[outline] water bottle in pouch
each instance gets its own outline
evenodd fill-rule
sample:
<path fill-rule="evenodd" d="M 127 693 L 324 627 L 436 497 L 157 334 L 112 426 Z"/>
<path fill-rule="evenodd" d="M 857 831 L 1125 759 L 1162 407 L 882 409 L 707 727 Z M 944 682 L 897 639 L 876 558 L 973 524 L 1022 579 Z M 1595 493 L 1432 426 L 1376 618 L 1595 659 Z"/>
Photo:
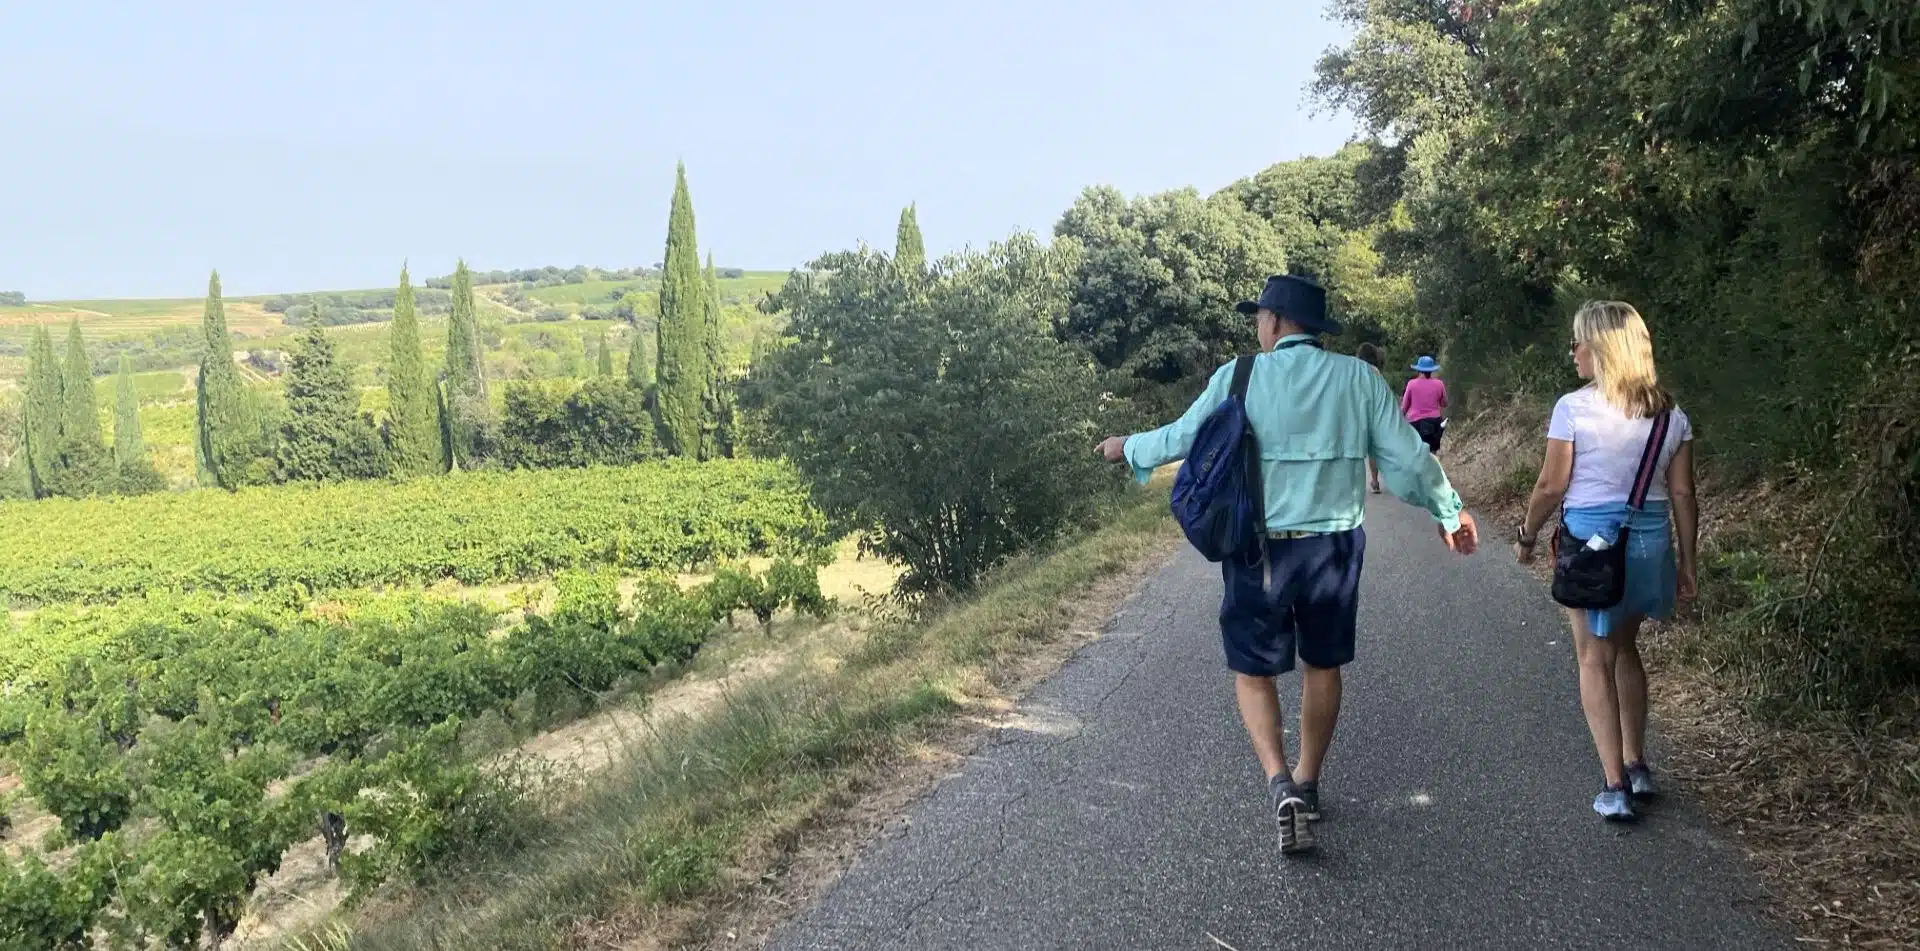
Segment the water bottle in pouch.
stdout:
<path fill-rule="evenodd" d="M 1610 543 L 1598 533 L 1590 537 L 1585 547 L 1590 550 L 1595 551 L 1603 551 L 1610 547 Z"/>

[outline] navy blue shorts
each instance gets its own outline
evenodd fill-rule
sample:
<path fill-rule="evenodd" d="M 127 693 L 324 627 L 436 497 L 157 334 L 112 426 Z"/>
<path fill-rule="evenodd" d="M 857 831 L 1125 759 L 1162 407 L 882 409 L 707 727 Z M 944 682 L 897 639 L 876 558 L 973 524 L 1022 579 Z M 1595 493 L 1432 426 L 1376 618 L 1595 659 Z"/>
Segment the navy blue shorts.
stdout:
<path fill-rule="evenodd" d="M 1337 668 L 1354 660 L 1359 584 L 1365 553 L 1365 530 L 1358 528 L 1345 532 L 1299 538 L 1270 539 L 1271 587 L 1262 592 L 1265 572 L 1261 565 L 1247 565 L 1241 558 L 1223 561 L 1224 596 L 1219 619 L 1228 668 L 1238 673 L 1269 678 L 1295 669 L 1295 656 L 1312 667 Z"/>

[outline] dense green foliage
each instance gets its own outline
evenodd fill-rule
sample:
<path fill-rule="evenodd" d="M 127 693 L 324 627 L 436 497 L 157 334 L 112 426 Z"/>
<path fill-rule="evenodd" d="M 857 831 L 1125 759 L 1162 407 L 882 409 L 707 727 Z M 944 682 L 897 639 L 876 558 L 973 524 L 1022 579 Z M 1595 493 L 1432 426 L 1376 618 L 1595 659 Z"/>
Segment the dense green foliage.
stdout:
<path fill-rule="evenodd" d="M 516 469 L 630 465 L 655 457 L 654 423 L 644 392 L 610 375 L 602 375 L 576 387 L 567 381 L 521 381 L 508 384 L 496 458 L 501 465 Z"/>
<path fill-rule="evenodd" d="M 263 439 L 255 398 L 246 388 L 233 358 L 232 340 L 228 332 L 218 273 L 211 274 L 202 325 L 202 345 L 196 389 L 197 409 L 196 450 L 202 485 L 233 489 L 252 481 L 248 469 L 259 457 Z"/>
<path fill-rule="evenodd" d="M 923 280 L 903 274 L 886 256 L 865 250 L 827 255 L 791 278 L 774 303 L 789 313 L 791 342 L 756 365 L 750 403 L 764 415 L 767 446 L 794 461 L 828 514 L 874 533 L 878 552 L 906 566 L 908 587 L 970 590 L 996 563 L 1081 521 L 1117 481 L 1087 451 L 1103 428 L 1094 375 L 1080 356 L 1051 337 L 1050 323 L 1065 307 L 1073 261 L 1023 235 L 986 251 L 943 261 Z"/>
<path fill-rule="evenodd" d="M 338 361 L 331 341 L 319 324 L 309 325 L 298 350 L 292 356 L 285 387 L 287 415 L 274 446 L 275 474 L 277 481 L 333 481 L 381 477 L 389 471 L 389 461 L 372 419 L 358 413 L 359 395 L 347 368 Z"/>
<path fill-rule="evenodd" d="M 1221 363 L 1254 345 L 1251 323 L 1233 311 L 1233 304 L 1255 293 L 1266 276 L 1283 271 L 1287 254 L 1272 228 L 1227 194 L 1205 199 L 1189 188 L 1129 201 L 1115 189 L 1089 188 L 1063 216 L 1055 230 L 1057 240 L 1069 245 L 1077 260 L 1070 304 L 1053 319 L 1060 338 L 1086 349 L 1102 367 L 1161 384 L 1208 374 Z"/>
<path fill-rule="evenodd" d="M 1356 173 L 1384 269 L 1409 278 L 1416 305 L 1405 330 L 1445 342 L 1453 378 L 1499 392 L 1555 393 L 1576 386 L 1564 351 L 1571 308 L 1587 295 L 1630 300 L 1650 321 L 1664 380 L 1695 419 L 1701 447 L 1721 474 L 1767 474 L 1793 482 L 1809 524 L 1776 529 L 1825 539 L 1817 545 L 1780 544 L 1726 580 L 1747 592 L 1720 606 L 1742 614 L 1743 638 L 1725 660 L 1765 703 L 1865 712 L 1920 686 L 1920 592 L 1907 576 L 1919 555 L 1920 427 L 1912 423 L 1920 361 L 1911 309 L 1920 285 L 1920 174 L 1913 151 L 1920 125 L 1920 6 L 1897 4 L 1560 0 L 1476 5 L 1437 0 L 1337 0 L 1334 14 L 1354 30 L 1352 42 L 1322 58 L 1316 90 L 1329 102 L 1352 108 L 1381 139 Z"/>
<path fill-rule="evenodd" d="M 579 709 L 629 677 L 693 658 L 720 619 L 736 611 L 778 609 L 825 613 L 813 562 L 784 559 L 760 576 L 728 572 L 728 580 L 683 591 L 662 578 L 648 579 L 624 606 L 610 575 L 564 575 L 553 614 L 528 616 L 502 633 L 492 613 L 470 605 L 409 599 L 376 602 L 343 621 L 267 609 L 228 609 L 137 623 L 107 639 L 25 668 L 13 665 L 0 733 L 30 796 L 60 819 L 65 840 L 83 843 L 57 872 L 37 859 L 0 858 L 0 947 L 82 947 L 92 926 L 168 947 L 218 946 L 237 926 L 247 897 L 295 842 L 318 833 L 357 899 L 390 879 L 419 880 L 466 860 L 525 845 L 541 826 L 536 777 L 513 759 L 491 762 L 461 733 L 463 722 L 491 714 L 533 727 Z M 349 835 L 371 840 L 347 854 Z"/>
<path fill-rule="evenodd" d="M 647 345 L 649 335 L 635 327 L 630 334 L 629 350 L 626 372 L 627 381 L 630 386 L 643 394 L 650 394 L 653 386 L 654 362 Z"/>
<path fill-rule="evenodd" d="M 897 265 L 910 273 L 917 273 L 926 267 L 926 254 L 924 242 L 917 218 L 917 206 L 911 204 L 901 212 L 897 229 L 894 259 Z"/>
<path fill-rule="evenodd" d="M 620 469 L 484 472 L 395 484 L 366 483 L 254 488 L 233 493 L 193 492 L 128 499 L 54 500 L 10 509 L 0 523 L 0 594 L 39 603 L 108 600 L 161 590 L 271 591 L 298 585 L 314 591 L 452 579 L 473 584 L 543 576 L 564 568 L 600 564 L 636 569 L 685 567 L 762 550 L 782 539 L 804 544 L 823 529 L 790 469 L 768 462 L 725 461 L 706 464 L 673 462 Z"/>
<path fill-rule="evenodd" d="M 389 342 L 390 352 L 385 374 L 388 396 L 388 408 L 383 432 L 393 471 L 403 476 L 420 476 L 445 471 L 444 448 L 440 436 L 434 382 L 428 374 L 421 350 L 420 327 L 408 270 L 403 266 L 395 299 Z"/>
<path fill-rule="evenodd" d="M 708 412 L 712 369 L 709 356 L 710 291 L 701 273 L 696 240 L 694 215 L 683 165 L 678 170 L 670 211 L 657 329 L 657 408 L 662 441 L 667 452 L 690 457 L 700 456 L 709 425 Z"/>
<path fill-rule="evenodd" d="M 491 415 L 480 331 L 477 323 L 470 272 L 462 259 L 458 264 L 453 278 L 451 314 L 449 318 L 444 400 L 448 419 L 446 427 L 451 433 L 451 464 L 457 468 L 470 468 L 484 451 Z"/>

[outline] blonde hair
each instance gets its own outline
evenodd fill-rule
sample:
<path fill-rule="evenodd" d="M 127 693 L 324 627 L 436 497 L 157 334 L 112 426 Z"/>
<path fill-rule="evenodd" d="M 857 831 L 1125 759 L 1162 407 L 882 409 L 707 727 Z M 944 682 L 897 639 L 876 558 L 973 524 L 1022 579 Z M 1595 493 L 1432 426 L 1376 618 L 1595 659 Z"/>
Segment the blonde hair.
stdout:
<path fill-rule="evenodd" d="M 1574 341 L 1588 347 L 1592 362 L 1594 381 L 1604 400 L 1633 418 L 1650 417 L 1673 406 L 1671 395 L 1659 384 L 1649 330 L 1640 314 L 1628 303 L 1617 301 L 1588 301 L 1580 307 L 1573 320 Z"/>

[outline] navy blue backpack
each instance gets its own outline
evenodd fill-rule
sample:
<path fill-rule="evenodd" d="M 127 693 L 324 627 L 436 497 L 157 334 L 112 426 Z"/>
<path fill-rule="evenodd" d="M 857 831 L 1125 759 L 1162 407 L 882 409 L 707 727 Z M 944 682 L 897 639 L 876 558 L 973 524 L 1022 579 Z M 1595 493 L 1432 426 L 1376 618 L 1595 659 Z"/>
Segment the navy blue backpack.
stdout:
<path fill-rule="evenodd" d="M 1247 557 L 1251 562 L 1264 558 L 1266 531 L 1259 448 L 1246 411 L 1245 398 L 1255 356 L 1242 356 L 1236 361 L 1229 396 L 1200 425 L 1187 456 L 1174 481 L 1171 497 L 1171 512 L 1193 546 L 1211 562 L 1221 562 L 1231 557 Z"/>

